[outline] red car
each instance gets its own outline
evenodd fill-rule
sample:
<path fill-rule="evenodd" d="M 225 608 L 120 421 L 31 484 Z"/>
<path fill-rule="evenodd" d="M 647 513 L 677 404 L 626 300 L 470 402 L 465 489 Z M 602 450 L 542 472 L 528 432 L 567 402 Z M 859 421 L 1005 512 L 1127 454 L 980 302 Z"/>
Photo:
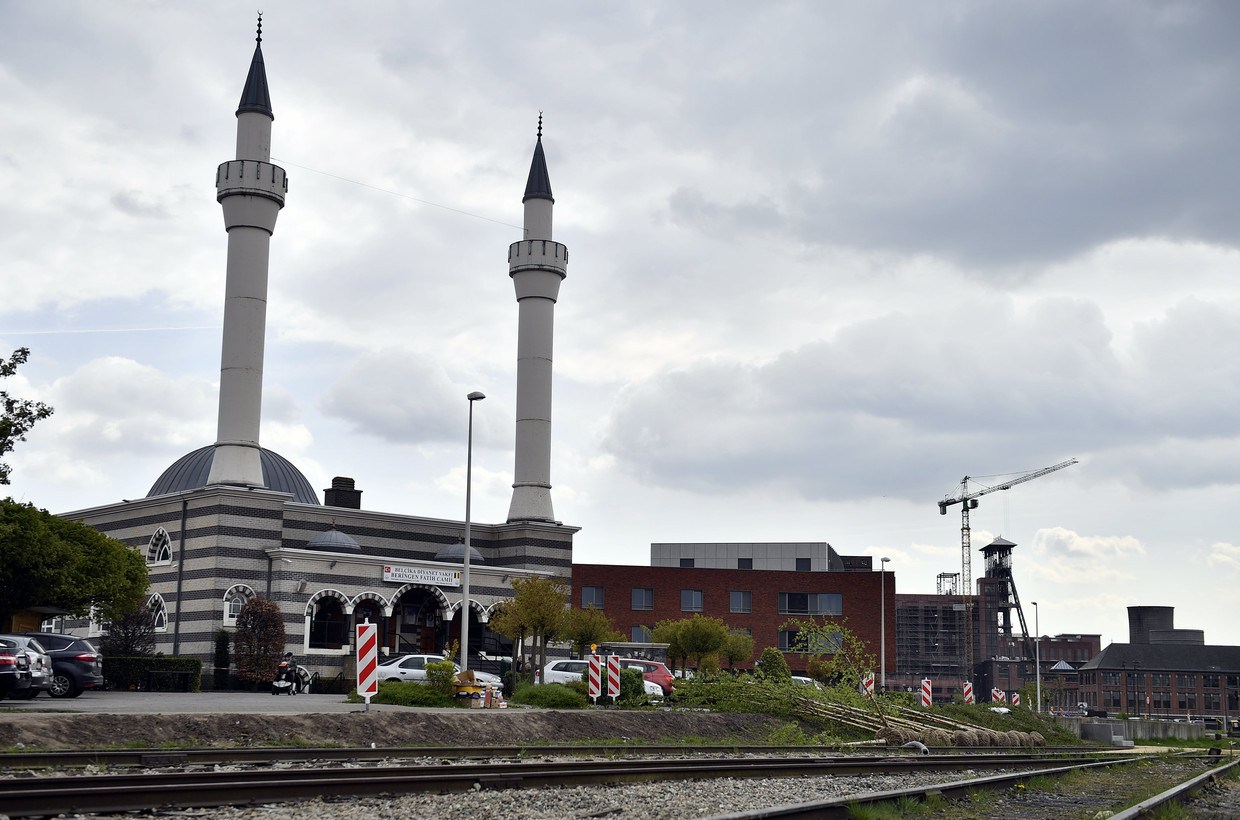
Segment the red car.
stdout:
<path fill-rule="evenodd" d="M 621 658 L 620 661 L 622 668 L 628 668 L 639 669 L 643 674 L 643 678 L 658 685 L 662 688 L 665 697 L 669 697 L 673 693 L 674 679 L 668 667 L 661 662 L 641 659 Z"/>

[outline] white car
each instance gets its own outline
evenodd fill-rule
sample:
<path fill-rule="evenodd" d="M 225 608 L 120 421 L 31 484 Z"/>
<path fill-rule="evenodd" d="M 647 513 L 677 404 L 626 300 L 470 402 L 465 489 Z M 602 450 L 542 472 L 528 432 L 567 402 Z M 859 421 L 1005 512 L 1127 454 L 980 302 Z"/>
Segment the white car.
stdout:
<path fill-rule="evenodd" d="M 583 680 L 589 665 L 589 661 L 582 659 L 563 659 L 549 662 L 544 668 L 541 683 L 569 683 Z"/>
<path fill-rule="evenodd" d="M 446 661 L 443 656 L 431 654 L 409 654 L 395 657 L 380 663 L 378 667 L 380 681 L 417 681 L 422 682 L 426 680 L 426 667 L 428 663 Z M 476 670 L 471 670 L 476 680 L 481 683 L 499 686 L 502 682 L 499 676 L 489 673 Z M 456 673 L 460 673 L 460 665 L 453 663 Z"/>
<path fill-rule="evenodd" d="M 562 659 L 547 664 L 544 668 L 541 682 L 548 683 L 570 683 L 583 680 L 588 670 L 589 664 L 588 660 L 582 659 Z M 643 678 L 644 693 L 653 700 L 662 700 L 665 693 L 659 684 Z"/>

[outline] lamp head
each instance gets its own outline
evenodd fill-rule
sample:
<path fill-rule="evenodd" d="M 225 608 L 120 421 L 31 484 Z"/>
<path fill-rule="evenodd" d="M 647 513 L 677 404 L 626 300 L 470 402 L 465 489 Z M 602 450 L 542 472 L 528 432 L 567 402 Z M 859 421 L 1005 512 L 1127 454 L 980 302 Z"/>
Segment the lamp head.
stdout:
<path fill-rule="evenodd" d="M 483 393 L 476 391 L 467 394 L 467 401 L 472 402 L 479 400 L 485 399 L 485 395 Z"/>

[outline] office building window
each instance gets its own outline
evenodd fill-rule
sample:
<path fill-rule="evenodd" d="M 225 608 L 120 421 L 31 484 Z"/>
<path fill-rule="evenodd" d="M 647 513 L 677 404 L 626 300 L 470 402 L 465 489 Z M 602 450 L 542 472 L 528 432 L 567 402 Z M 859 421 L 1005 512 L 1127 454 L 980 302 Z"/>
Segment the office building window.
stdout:
<path fill-rule="evenodd" d="M 691 612 L 699 612 L 703 610 L 703 591 L 696 589 L 681 589 L 681 607 L 682 611 Z"/>
<path fill-rule="evenodd" d="M 800 652 L 820 654 L 834 654 L 842 650 L 842 637 L 838 634 L 829 635 L 819 634 L 802 635 L 796 630 L 781 630 L 779 634 L 779 647 L 781 651 L 790 652 Z"/>
<path fill-rule="evenodd" d="M 1176 675 L 1176 680 L 1177 688 L 1181 690 L 1186 690 L 1195 689 L 1196 680 L 1194 675 L 1180 673 Z"/>
<path fill-rule="evenodd" d="M 582 586 L 581 607 L 583 609 L 593 608 L 600 609 L 604 608 L 604 591 L 602 586 Z"/>
<path fill-rule="evenodd" d="M 811 569 L 811 558 L 796 558 L 796 571 L 807 572 Z"/>
<path fill-rule="evenodd" d="M 636 625 L 631 628 L 630 638 L 632 642 L 643 643 L 648 643 L 652 642 L 651 631 L 649 627 L 641 625 Z"/>
<path fill-rule="evenodd" d="M 789 593 L 781 592 L 778 596 L 779 614 L 808 615 L 842 615 L 842 595 L 838 593 Z"/>
<path fill-rule="evenodd" d="M 634 610 L 653 610 L 653 588 L 632 588 L 631 608 Z"/>
<path fill-rule="evenodd" d="M 732 613 L 752 613 L 752 591 L 729 591 L 730 600 L 729 611 Z"/>
<path fill-rule="evenodd" d="M 679 566 L 682 568 L 692 568 L 695 566 L 693 558 L 679 558 Z"/>
<path fill-rule="evenodd" d="M 1219 686 L 1220 676 L 1216 674 L 1207 674 L 1203 676 L 1203 688 L 1218 688 Z"/>
<path fill-rule="evenodd" d="M 738 569 L 749 570 L 753 568 L 753 558 L 738 558 Z"/>
<path fill-rule="evenodd" d="M 1196 695 L 1192 693 L 1179 692 L 1178 695 L 1178 708 L 1182 711 L 1196 711 Z"/>

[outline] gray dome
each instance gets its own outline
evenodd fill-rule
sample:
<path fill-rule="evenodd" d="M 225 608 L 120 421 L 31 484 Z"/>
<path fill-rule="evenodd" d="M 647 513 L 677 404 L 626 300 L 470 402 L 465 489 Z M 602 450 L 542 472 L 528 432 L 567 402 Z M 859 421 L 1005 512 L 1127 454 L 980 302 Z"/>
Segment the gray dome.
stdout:
<path fill-rule="evenodd" d="M 207 486 L 216 445 L 209 445 L 183 456 L 166 469 L 148 492 L 147 497 L 151 497 L 203 488 Z M 317 494 L 305 476 L 288 460 L 276 453 L 260 447 L 260 460 L 264 483 L 267 489 L 292 494 L 294 501 L 307 504 L 320 505 Z"/>
<path fill-rule="evenodd" d="M 438 562 L 449 563 L 463 563 L 463 543 L 459 542 L 448 546 L 438 552 L 435 556 L 433 560 Z M 470 564 L 485 563 L 485 561 L 477 549 L 471 546 L 470 551 Z"/>
<path fill-rule="evenodd" d="M 307 543 L 306 549 L 333 552 L 361 552 L 360 545 L 348 535 L 337 530 L 333 525 L 330 529 L 316 536 Z"/>

